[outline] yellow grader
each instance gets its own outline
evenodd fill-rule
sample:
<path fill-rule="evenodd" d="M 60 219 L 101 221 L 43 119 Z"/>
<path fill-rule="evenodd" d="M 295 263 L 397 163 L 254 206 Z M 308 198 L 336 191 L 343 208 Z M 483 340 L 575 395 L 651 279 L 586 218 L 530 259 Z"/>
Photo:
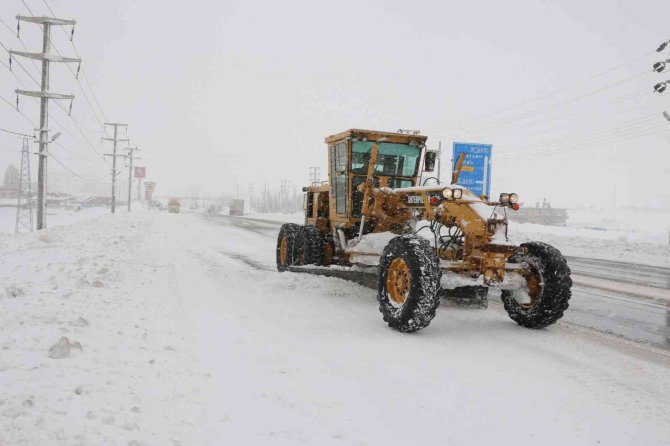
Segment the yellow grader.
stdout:
<path fill-rule="evenodd" d="M 502 302 L 510 317 L 520 325 L 529 328 L 542 328 L 554 323 L 562 317 L 571 296 L 570 270 L 565 259 L 558 250 L 544 243 L 532 242 L 515 245 L 507 239 L 508 213 L 519 209 L 517 193 L 502 193 L 496 202 L 456 184 L 463 161 L 462 156 L 457 160 L 450 184 L 439 184 L 435 177 L 424 178 L 433 171 L 437 153 L 426 148 L 426 136 L 415 133 L 398 133 L 352 129 L 326 138 L 329 158 L 329 181 L 304 187 L 305 225 L 283 224 L 278 235 L 276 257 L 278 270 L 328 275 L 350 279 L 368 274 L 376 284 L 380 312 L 390 327 L 403 332 L 412 332 L 426 327 L 434 317 L 443 295 L 456 292 L 486 295 L 491 287 L 500 289 Z"/>

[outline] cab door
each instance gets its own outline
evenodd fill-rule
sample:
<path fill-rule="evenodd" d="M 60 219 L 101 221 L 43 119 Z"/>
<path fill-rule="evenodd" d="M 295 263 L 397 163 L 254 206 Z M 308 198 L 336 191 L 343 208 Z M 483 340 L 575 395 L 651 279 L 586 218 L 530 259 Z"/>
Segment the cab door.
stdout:
<path fill-rule="evenodd" d="M 331 198 L 330 203 L 331 219 L 336 220 L 346 220 L 347 216 L 347 203 L 348 167 L 347 144 L 343 141 L 329 146 L 330 172 Z"/>

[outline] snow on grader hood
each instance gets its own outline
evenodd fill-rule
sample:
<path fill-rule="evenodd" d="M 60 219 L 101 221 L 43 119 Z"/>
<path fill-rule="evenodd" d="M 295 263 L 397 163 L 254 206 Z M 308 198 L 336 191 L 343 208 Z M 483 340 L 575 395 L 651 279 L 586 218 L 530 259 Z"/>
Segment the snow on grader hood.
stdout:
<path fill-rule="evenodd" d="M 567 308 L 571 286 L 570 271 L 565 259 L 558 250 L 539 241 L 516 246 L 507 239 L 507 213 L 518 209 L 518 195 L 503 193 L 497 201 L 490 201 L 457 184 L 463 158 L 458 159 L 450 184 L 440 184 L 435 177 L 426 178 L 439 183 L 427 186 L 420 181 L 434 169 L 435 153 L 426 148 L 426 137 L 417 133 L 397 133 L 352 129 L 326 138 L 329 157 L 329 181 L 305 186 L 305 225 L 284 224 L 277 239 L 276 257 L 278 270 L 331 275 L 361 282 L 360 274 L 375 274 L 380 311 L 390 327 L 407 333 L 427 327 L 432 319 L 443 295 L 454 291 L 484 295 L 492 287 L 500 288 L 505 309 L 513 320 L 527 328 L 542 328 L 556 322 Z"/>

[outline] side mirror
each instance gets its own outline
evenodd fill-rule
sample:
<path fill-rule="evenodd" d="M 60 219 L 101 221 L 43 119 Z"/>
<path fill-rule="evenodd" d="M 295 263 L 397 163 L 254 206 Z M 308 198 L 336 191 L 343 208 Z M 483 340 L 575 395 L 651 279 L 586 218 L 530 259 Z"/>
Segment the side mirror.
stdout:
<path fill-rule="evenodd" d="M 426 151 L 425 156 L 424 171 L 429 172 L 433 172 L 435 167 L 435 163 L 437 158 L 438 152 L 436 151 Z"/>

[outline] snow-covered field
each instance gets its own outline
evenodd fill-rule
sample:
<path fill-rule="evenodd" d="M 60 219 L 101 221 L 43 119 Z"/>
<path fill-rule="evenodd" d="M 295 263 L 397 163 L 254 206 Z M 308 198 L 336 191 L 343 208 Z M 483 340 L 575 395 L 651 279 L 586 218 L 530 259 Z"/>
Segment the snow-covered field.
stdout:
<path fill-rule="evenodd" d="M 192 214 L 138 212 L 97 217 L 36 233 L 0 236 L 0 445 L 99 444 L 109 445 L 290 444 L 451 444 L 644 445 L 667 444 L 670 434 L 670 354 L 563 324 L 540 331 L 529 331 L 514 324 L 499 306 L 480 311 L 443 307 L 428 329 L 409 335 L 388 330 L 378 311 L 374 291 L 337 279 L 276 272 L 274 265 L 274 238 Z M 72 343 L 68 357 L 57 359 L 52 347 L 64 336 Z"/>
<path fill-rule="evenodd" d="M 47 209 L 47 227 L 56 227 L 71 224 L 102 215 L 110 213 L 109 208 L 103 207 L 94 207 L 92 208 L 86 208 L 79 210 L 70 209 L 50 208 Z M 0 233 L 15 233 L 16 207 L 0 207 Z M 37 219 L 35 210 L 33 210 L 33 225 L 35 226 Z M 125 207 L 118 212 L 125 212 Z"/>

